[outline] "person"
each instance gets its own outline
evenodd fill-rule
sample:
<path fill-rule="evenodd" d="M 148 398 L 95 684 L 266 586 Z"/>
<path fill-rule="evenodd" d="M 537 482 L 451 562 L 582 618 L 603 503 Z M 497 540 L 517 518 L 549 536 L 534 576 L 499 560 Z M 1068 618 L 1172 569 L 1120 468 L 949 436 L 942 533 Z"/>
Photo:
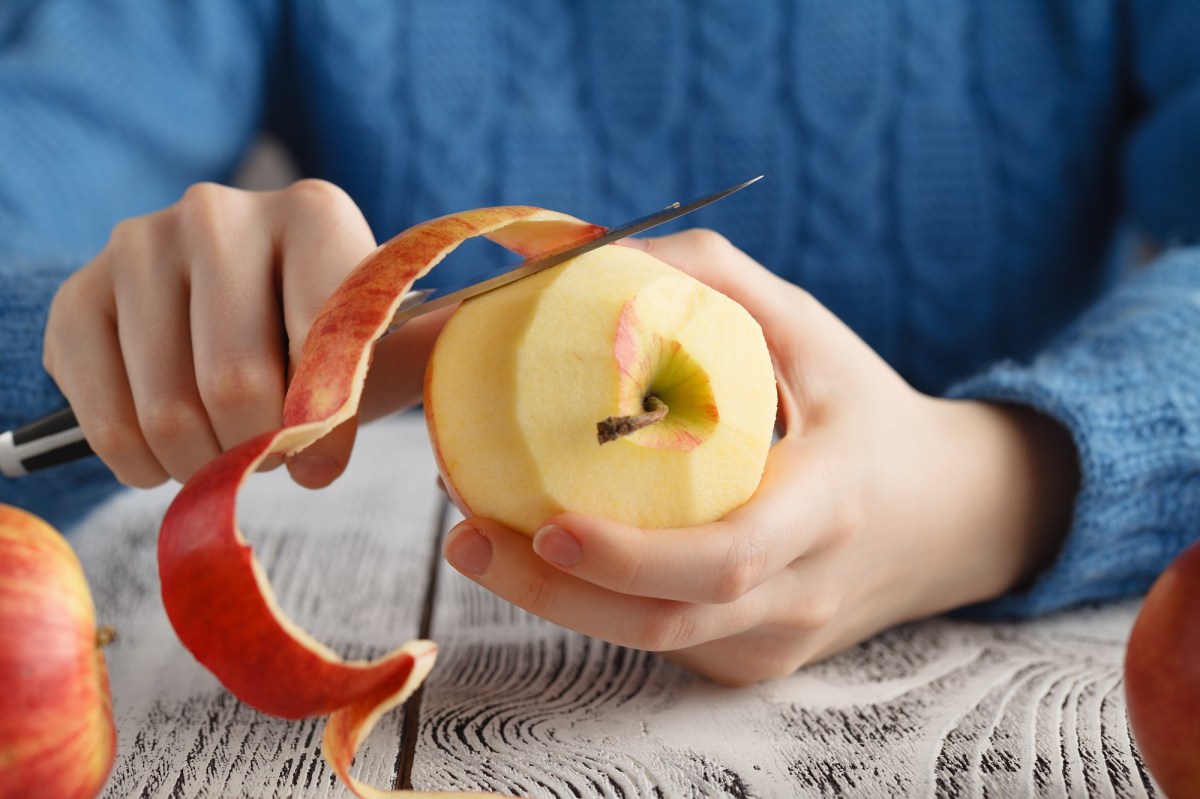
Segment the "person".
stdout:
<path fill-rule="evenodd" d="M 203 463 L 252 434 L 277 427 L 289 369 L 318 306 L 377 241 L 421 220 L 481 205 L 536 204 L 608 224 L 763 173 L 761 184 L 688 220 L 697 227 L 634 243 L 739 300 L 762 324 L 779 373 L 780 432 L 756 496 L 722 520 L 690 530 L 646 530 L 563 513 L 529 540 L 486 519 L 465 519 L 446 540 L 449 562 L 494 593 L 559 624 L 620 644 L 655 650 L 722 683 L 743 683 L 783 675 L 903 622 L 957 610 L 980 618 L 1023 617 L 1139 593 L 1200 531 L 1200 248 L 1200 25 L 1200 6 L 1184 0 L 890 4 L 817 0 L 670 2 L 371 3 L 216 0 L 162 4 L 11 0 L 0 7 L 0 422 L 7 428 L 69 402 L 100 459 L 0 485 L 0 500 L 25 506 L 68 528 L 120 483 L 138 487 L 185 480 Z M 379 347 L 364 398 L 362 420 L 417 403 L 424 362 L 444 316 L 413 322 Z M 279 191 L 249 192 L 223 186 L 263 130 L 285 143 L 307 178 Z M 348 423 L 285 466 L 302 486 L 326 486 L 346 467 L 356 430 Z"/>

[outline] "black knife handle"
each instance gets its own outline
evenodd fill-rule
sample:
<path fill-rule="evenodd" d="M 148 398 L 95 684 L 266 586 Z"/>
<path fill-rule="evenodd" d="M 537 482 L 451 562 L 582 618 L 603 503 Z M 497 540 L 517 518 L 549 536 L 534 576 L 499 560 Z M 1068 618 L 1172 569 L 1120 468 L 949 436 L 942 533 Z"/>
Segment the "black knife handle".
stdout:
<path fill-rule="evenodd" d="M 21 426 L 11 431 L 0 434 L 0 473 L 10 477 L 20 477 L 39 470 L 71 462 L 94 454 L 85 439 L 72 410 L 68 407 Z"/>

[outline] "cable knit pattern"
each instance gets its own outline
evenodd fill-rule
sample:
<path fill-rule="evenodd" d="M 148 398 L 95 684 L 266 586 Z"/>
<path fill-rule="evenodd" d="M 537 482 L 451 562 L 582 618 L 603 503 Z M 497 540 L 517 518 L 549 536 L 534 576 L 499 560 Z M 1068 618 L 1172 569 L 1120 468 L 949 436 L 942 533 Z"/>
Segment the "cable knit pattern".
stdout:
<path fill-rule="evenodd" d="M 1055 30 L 1047 26 L 1038 0 L 1019 0 L 1002 9 L 987 3 L 977 5 L 979 20 L 971 42 L 982 54 L 977 82 L 981 112 L 995 131 L 990 161 L 991 189 L 996 194 L 997 236 L 991 240 L 997 265 L 1037 263 L 1040 268 L 1011 270 L 990 285 L 1000 296 L 1003 319 L 995 321 L 999 352 L 1029 354 L 1094 294 L 1101 274 L 1096 268 L 1107 242 L 1094 232 L 1109 225 L 1114 211 L 1115 162 L 1109 157 L 1112 127 L 1092 124 L 1098 115 L 1116 113 L 1114 106 L 1120 97 L 1110 60 L 1093 56 L 1115 51 L 1116 19 L 1100 35 L 1072 29 L 1071 46 L 1055 46 Z M 1071 230 L 1070 236 L 1045 223 L 1049 217 Z M 1096 198 L 1090 207 L 1078 204 L 1080 195 Z M 1061 24 L 1073 25 L 1067 8 Z"/>
<path fill-rule="evenodd" d="M 792 99 L 798 108 L 805 191 L 802 207 L 802 245 L 808 256 L 797 281 L 824 300 L 837 315 L 855 314 L 857 332 L 875 348 L 892 353 L 900 352 L 900 307 L 887 299 L 901 292 L 901 269 L 880 269 L 895 248 L 891 195 L 893 188 L 893 139 L 900 82 L 900 16 L 896 7 L 864 16 L 840 0 L 824 0 L 798 5 L 793 16 L 791 48 Z"/>
<path fill-rule="evenodd" d="M 783 119 L 772 109 L 781 85 L 779 46 L 782 29 L 781 4 L 750 4 L 734 0 L 716 0 L 705 4 L 704 13 L 693 15 L 695 51 L 693 78 L 694 114 L 689 116 L 688 148 L 683 151 L 683 161 L 691 168 L 691 194 L 704 193 L 708 187 L 726 186 L 772 169 L 763 164 L 778 164 L 780 174 L 788 174 L 783 165 L 792 160 Z M 777 264 L 791 259 L 785 243 L 790 240 L 789 215 L 777 212 L 784 200 L 785 185 L 767 186 L 765 191 L 751 193 L 746 202 L 702 209 L 686 224 L 712 227 L 726 233 L 739 245 L 748 246 L 753 242 L 762 263 Z M 730 40 L 739 42 L 740 47 L 728 47 Z"/>
<path fill-rule="evenodd" d="M 190 0 L 148 6 L 138 0 L 5 0 L 0 10 L 0 420 L 6 428 L 57 407 L 63 401 L 40 367 L 41 331 L 54 287 L 99 250 L 115 221 L 172 203 L 190 182 L 228 179 L 258 129 L 267 128 L 287 143 L 305 173 L 337 182 L 356 199 L 380 239 L 426 218 L 481 205 L 530 202 L 609 224 L 763 173 L 766 181 L 687 220 L 718 229 L 764 264 L 816 294 L 921 391 L 1026 403 L 1063 421 L 1078 444 L 1084 479 L 1072 531 L 1057 562 L 1030 590 L 979 611 L 1019 615 L 1139 591 L 1197 531 L 1200 397 L 1200 254 L 1181 248 L 1131 281 L 1119 281 L 1109 251 L 1123 222 L 1168 245 L 1200 242 L 1200 5 L 1190 0 L 903 0 L 884 4 L 853 0 L 700 0 L 693 2 L 534 0 L 513 5 L 483 0 Z M 0 486 L 0 501 L 18 503 L 67 526 L 115 484 L 92 462 Z M 442 265 L 429 282 L 453 269 L 480 272 L 507 259 L 487 245 Z"/>
<path fill-rule="evenodd" d="M 676 3 L 647 4 L 640 0 L 620 0 L 614 3 L 590 4 L 582 23 L 589 32 L 584 52 L 588 62 L 584 86 L 598 135 L 601 161 L 606 166 L 600 179 L 614 215 L 630 219 L 646 213 L 644 191 L 666 199 L 676 191 L 687 159 L 664 158 L 664 154 L 681 147 L 693 126 L 689 79 L 694 70 L 686 31 L 690 18 L 684 5 Z M 631 18 L 639 19 L 636 28 L 628 25 Z M 623 53 L 623 58 L 614 58 L 613 53 Z"/>
<path fill-rule="evenodd" d="M 903 6 L 902 98 L 898 117 L 895 187 L 905 291 L 910 297 L 907 319 L 907 345 L 903 365 L 919 385 L 932 386 L 955 364 L 965 363 L 996 327 L 995 304 L 985 308 L 961 300 L 979 288 L 978 278 L 995 267 L 994 248 L 997 240 L 996 199 L 988 174 L 983 127 L 972 103 L 968 30 L 971 5 L 954 0 L 907 0 Z"/>

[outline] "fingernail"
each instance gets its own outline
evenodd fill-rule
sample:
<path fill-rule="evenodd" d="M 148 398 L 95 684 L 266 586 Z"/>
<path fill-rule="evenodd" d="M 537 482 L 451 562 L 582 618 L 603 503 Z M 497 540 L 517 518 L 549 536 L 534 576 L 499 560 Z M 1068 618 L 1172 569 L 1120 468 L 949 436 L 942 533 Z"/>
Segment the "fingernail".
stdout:
<path fill-rule="evenodd" d="M 473 574 L 480 575 L 486 571 L 492 559 L 492 546 L 489 540 L 468 524 L 460 523 L 449 532 L 444 549 L 444 554 L 451 564 Z"/>
<path fill-rule="evenodd" d="M 267 472 L 275 470 L 284 463 L 284 458 L 280 455 L 270 455 L 261 462 L 257 469 L 260 472 Z"/>
<path fill-rule="evenodd" d="M 647 240 L 635 237 L 626 237 L 617 241 L 617 244 L 639 250 L 647 250 L 648 248 Z"/>
<path fill-rule="evenodd" d="M 533 540 L 533 548 L 536 553 L 545 560 L 560 567 L 569 568 L 574 566 L 581 560 L 582 548 L 578 540 L 566 530 L 555 525 L 547 525 L 537 531 Z"/>
<path fill-rule="evenodd" d="M 328 457 L 311 455 L 300 455 L 289 462 L 289 469 L 295 480 L 305 486 L 324 486 L 332 482 L 340 472 L 340 466 L 336 461 Z"/>

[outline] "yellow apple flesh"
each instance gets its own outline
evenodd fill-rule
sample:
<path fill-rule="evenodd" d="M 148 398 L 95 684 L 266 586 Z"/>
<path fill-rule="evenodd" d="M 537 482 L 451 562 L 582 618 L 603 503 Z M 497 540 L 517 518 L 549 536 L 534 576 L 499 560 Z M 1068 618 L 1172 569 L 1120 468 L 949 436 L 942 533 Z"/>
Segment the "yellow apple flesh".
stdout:
<path fill-rule="evenodd" d="M 428 428 L 444 481 L 464 513 L 486 516 L 531 536 L 546 518 L 563 511 L 573 511 L 648 528 L 688 526 L 714 521 L 748 500 L 760 482 L 775 423 L 777 395 L 773 367 L 760 326 L 738 303 L 642 251 L 611 244 L 463 303 L 438 337 L 426 376 L 425 401 Z M 635 421 L 661 404 L 666 407 L 665 419 Z"/>

